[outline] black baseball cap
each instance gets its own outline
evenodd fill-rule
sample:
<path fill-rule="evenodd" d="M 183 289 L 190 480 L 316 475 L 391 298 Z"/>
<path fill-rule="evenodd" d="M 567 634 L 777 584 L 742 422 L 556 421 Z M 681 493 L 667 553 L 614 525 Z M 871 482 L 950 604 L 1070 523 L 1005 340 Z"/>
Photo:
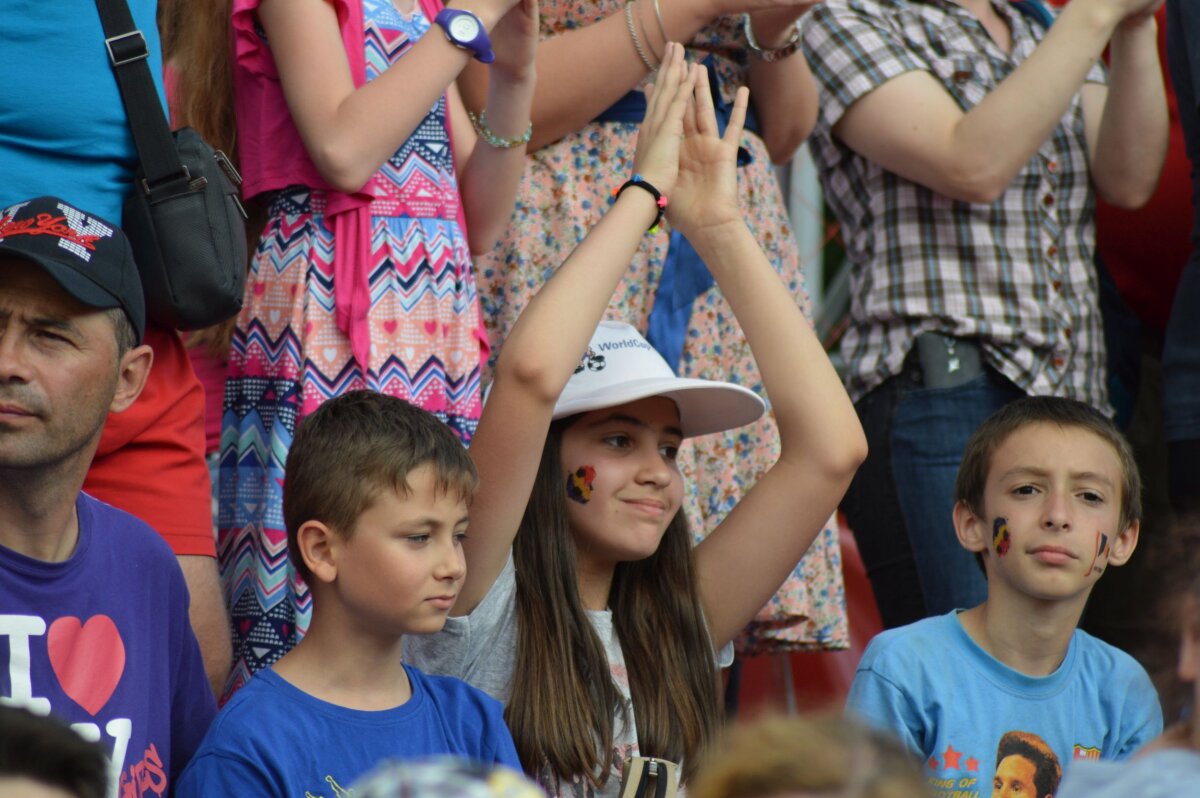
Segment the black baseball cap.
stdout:
<path fill-rule="evenodd" d="M 144 334 L 145 316 L 143 291 L 129 241 L 118 226 L 55 197 L 44 196 L 14 204 L 0 212 L 0 254 L 22 259 L 39 265 L 70 295 L 85 305 L 99 309 L 122 308 L 141 342 Z"/>

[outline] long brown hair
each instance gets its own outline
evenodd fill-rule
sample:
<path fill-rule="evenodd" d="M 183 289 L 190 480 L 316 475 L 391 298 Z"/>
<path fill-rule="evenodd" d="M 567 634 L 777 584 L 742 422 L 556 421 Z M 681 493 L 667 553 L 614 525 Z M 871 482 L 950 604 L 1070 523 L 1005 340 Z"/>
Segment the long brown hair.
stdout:
<path fill-rule="evenodd" d="M 173 74 L 174 82 L 169 100 L 173 127 L 192 127 L 215 149 L 223 151 L 237 168 L 241 170 L 233 97 L 232 0 L 160 0 L 158 22 L 166 68 Z M 189 347 L 202 348 L 219 359 L 226 361 L 237 318 L 191 333 L 186 341 Z M 265 207 L 242 198 L 247 212 L 246 233 L 252 249 L 266 223 Z"/>
<path fill-rule="evenodd" d="M 231 0 L 162 0 L 159 5 L 159 24 L 165 64 L 174 74 L 175 83 L 170 102 L 174 127 L 191 126 L 213 147 L 222 151 L 237 163 L 237 146 L 233 99 Z"/>
<path fill-rule="evenodd" d="M 564 473 L 560 454 L 563 431 L 574 421 L 574 417 L 551 424 L 529 502 L 514 543 L 518 639 L 511 696 L 505 714 L 521 760 L 531 774 L 547 766 L 561 777 L 585 776 L 601 786 L 608 778 L 615 717 L 628 719 L 628 710 L 612 678 L 604 647 L 588 619 L 577 586 L 575 546 L 567 518 Z M 625 659 L 640 753 L 683 763 L 687 775 L 699 764 L 704 749 L 717 733 L 720 721 L 717 672 L 708 629 L 701 611 L 691 557 L 691 536 L 682 510 L 671 521 L 656 552 L 647 559 L 617 565 L 610 593 L 610 610 Z"/>

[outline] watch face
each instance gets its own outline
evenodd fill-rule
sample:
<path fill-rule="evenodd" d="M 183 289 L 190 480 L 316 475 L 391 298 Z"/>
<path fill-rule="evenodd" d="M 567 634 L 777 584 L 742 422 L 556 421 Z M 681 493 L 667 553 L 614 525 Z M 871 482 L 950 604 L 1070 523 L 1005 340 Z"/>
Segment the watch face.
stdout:
<path fill-rule="evenodd" d="M 474 17 L 468 14 L 462 14 L 455 17 L 450 23 L 449 28 L 449 32 L 454 39 L 461 42 L 470 42 L 476 38 L 480 29 L 480 25 Z"/>

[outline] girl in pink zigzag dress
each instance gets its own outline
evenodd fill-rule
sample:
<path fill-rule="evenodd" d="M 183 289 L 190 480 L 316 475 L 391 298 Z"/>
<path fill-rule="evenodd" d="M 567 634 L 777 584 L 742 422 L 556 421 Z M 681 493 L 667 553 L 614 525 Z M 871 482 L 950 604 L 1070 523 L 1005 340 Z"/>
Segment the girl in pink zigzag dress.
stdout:
<path fill-rule="evenodd" d="M 488 352 L 471 265 L 471 250 L 487 249 L 499 237 L 510 214 L 528 137 L 537 15 L 534 0 L 457 0 L 453 12 L 431 0 L 232 0 L 233 80 L 245 194 L 269 205 L 268 221 L 253 258 L 245 304 L 234 335 L 225 398 L 221 448 L 218 553 L 234 630 L 234 666 L 227 693 L 286 653 L 306 631 L 311 606 L 307 589 L 289 565 L 281 490 L 287 453 L 299 421 L 332 395 L 368 389 L 403 398 L 440 416 L 468 444 L 480 414 L 480 367 Z M 469 118 L 451 81 L 475 58 L 487 63 L 495 47 L 486 107 Z M 330 460 L 330 469 L 354 468 L 354 464 Z"/>

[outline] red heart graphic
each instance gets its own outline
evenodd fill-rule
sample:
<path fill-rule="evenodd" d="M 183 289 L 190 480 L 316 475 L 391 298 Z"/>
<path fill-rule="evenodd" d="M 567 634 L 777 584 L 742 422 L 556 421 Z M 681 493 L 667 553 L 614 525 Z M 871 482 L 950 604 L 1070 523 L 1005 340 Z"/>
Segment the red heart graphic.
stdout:
<path fill-rule="evenodd" d="M 51 666 L 64 692 L 93 716 L 106 704 L 121 679 L 125 662 L 125 649 L 119 633 L 113 621 L 105 615 L 95 615 L 82 624 L 80 619 L 68 616 L 55 620 L 48 630 L 47 645 Z"/>
<path fill-rule="evenodd" d="M 384 326 L 385 330 L 388 334 L 393 334 L 396 332 L 398 324 L 397 320 L 392 319 L 384 322 Z"/>
<path fill-rule="evenodd" d="M 433 335 L 437 331 L 438 325 L 436 321 L 426 321 L 424 324 L 424 329 L 428 334 Z"/>

